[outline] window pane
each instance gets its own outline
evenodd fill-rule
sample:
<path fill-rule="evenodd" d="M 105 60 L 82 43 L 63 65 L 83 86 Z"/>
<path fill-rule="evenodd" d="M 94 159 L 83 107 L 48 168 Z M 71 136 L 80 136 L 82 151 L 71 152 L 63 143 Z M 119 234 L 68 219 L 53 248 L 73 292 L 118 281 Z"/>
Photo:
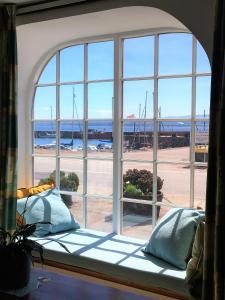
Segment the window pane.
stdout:
<path fill-rule="evenodd" d="M 207 121 L 198 121 L 195 126 L 196 128 L 195 127 L 196 133 L 195 132 L 196 136 L 198 132 L 205 132 L 205 134 L 201 134 L 197 137 L 196 138 L 196 143 L 199 144 L 208 144 L 209 125 L 209 122 Z"/>
<path fill-rule="evenodd" d="M 33 132 L 34 136 L 34 152 L 35 154 L 44 155 L 56 155 L 56 125 L 55 121 L 35 121 L 34 124 Z"/>
<path fill-rule="evenodd" d="M 88 161 L 87 176 L 87 188 L 88 194 L 111 196 L 113 192 L 112 188 L 113 184 L 113 165 L 111 161 L 90 160 Z"/>
<path fill-rule="evenodd" d="M 81 194 L 83 191 L 83 160 L 77 159 L 70 159 L 62 158 L 64 159 L 60 159 L 60 169 L 61 173 L 60 184 L 60 190 L 65 191 L 77 192 Z"/>
<path fill-rule="evenodd" d="M 47 119 L 52 120 L 56 118 L 56 87 L 52 86 L 48 86 L 50 87 L 37 87 L 34 102 L 34 119 Z"/>
<path fill-rule="evenodd" d="M 74 46 L 66 48 L 60 51 L 60 81 L 63 82 L 69 82 L 82 81 L 84 78 L 84 46 L 82 45 L 76 45 L 78 46 Z"/>
<path fill-rule="evenodd" d="M 145 36 L 147 37 L 132 38 L 124 40 L 124 52 L 123 71 L 123 75 L 126 79 L 126 77 L 137 77 L 152 76 L 154 72 L 154 36 Z"/>
<path fill-rule="evenodd" d="M 153 167 L 152 163 L 130 162 L 124 162 L 123 165 L 123 198 L 127 198 L 141 200 L 153 201 L 152 195 L 153 191 Z M 160 187 L 159 190 L 160 192 Z"/>
<path fill-rule="evenodd" d="M 61 192 L 61 196 L 64 202 L 67 206 L 74 217 L 78 223 L 79 223 L 81 227 L 83 223 L 83 198 L 78 196 L 79 195 L 67 195 L 62 193 L 64 192 Z"/>
<path fill-rule="evenodd" d="M 190 157 L 190 144 L 191 126 L 191 122 L 177 122 L 163 121 L 159 122 L 158 145 L 158 150 L 157 157 L 158 161 L 175 161 L 179 162 L 184 161 L 189 161 Z"/>
<path fill-rule="evenodd" d="M 196 167 L 195 169 L 195 173 L 194 192 L 194 199 L 195 199 L 194 203 L 194 207 L 196 208 L 198 207 L 203 209 L 203 210 L 205 209 L 206 191 L 206 187 L 207 171 L 207 167 L 205 166 L 206 167 L 200 166 L 202 167 Z"/>
<path fill-rule="evenodd" d="M 160 207 L 159 216 L 157 220 L 157 223 L 160 222 L 161 218 L 165 216 L 164 215 L 171 209 L 171 207 L 163 206 Z"/>
<path fill-rule="evenodd" d="M 190 169 L 188 166 L 184 165 L 162 164 L 158 164 L 157 174 L 163 181 L 162 191 L 163 195 L 163 203 L 166 204 L 179 206 L 184 207 L 189 207 L 190 203 Z"/>
<path fill-rule="evenodd" d="M 123 202 L 123 206 L 122 227 L 122 234 L 128 236 L 142 239 L 146 240 L 150 237 L 152 230 L 152 205 L 141 204 L 133 203 Z"/>
<path fill-rule="evenodd" d="M 191 114 L 191 78 L 178 78 L 174 79 L 162 79 L 158 81 L 158 99 L 159 113 L 159 117 L 164 118 L 190 118 Z"/>
<path fill-rule="evenodd" d="M 211 69 L 208 57 L 205 51 L 199 42 L 197 42 L 197 73 L 204 73 L 211 72 Z"/>
<path fill-rule="evenodd" d="M 60 155 L 65 156 L 82 156 L 83 154 L 83 122 L 81 121 L 76 121 L 70 120 L 72 121 L 67 120 L 69 121 L 61 121 L 60 124 Z"/>
<path fill-rule="evenodd" d="M 108 118 L 112 118 L 113 93 L 113 83 L 109 82 L 105 82 L 107 83 L 99 83 L 89 84 L 88 87 L 88 118 L 97 119 Z"/>
<path fill-rule="evenodd" d="M 113 150 L 112 133 L 112 121 L 106 120 L 102 120 L 98 121 L 92 121 L 88 122 L 88 142 L 87 146 L 88 156 L 113 158 L 112 157 Z"/>
<path fill-rule="evenodd" d="M 83 119 L 83 85 L 79 84 L 77 85 L 64 85 L 60 87 L 60 118 L 63 119 Z"/>
<path fill-rule="evenodd" d="M 91 80 L 109 79 L 113 79 L 114 69 L 114 62 L 113 64 L 114 58 L 114 44 L 111 40 L 106 42 L 101 42 L 88 44 L 88 79 Z"/>
<path fill-rule="evenodd" d="M 88 198 L 87 205 L 87 227 L 93 229 L 102 231 L 107 232 L 112 232 L 112 200 L 108 199 L 90 198 Z"/>
<path fill-rule="evenodd" d="M 151 122 L 134 120 L 130 120 L 128 121 L 124 121 L 123 128 L 123 158 L 125 159 L 142 160 L 153 160 L 153 123 Z"/>
<path fill-rule="evenodd" d="M 126 118 L 152 118 L 153 114 L 153 81 L 151 80 L 142 80 L 138 81 L 130 81 L 124 82 L 123 89 L 123 117 Z"/>
<path fill-rule="evenodd" d="M 210 101 L 211 80 L 211 79 L 210 75 L 205 77 L 197 77 L 196 82 L 196 117 L 198 118 L 209 117 Z"/>
<path fill-rule="evenodd" d="M 38 83 L 40 84 L 55 83 L 56 81 L 56 56 L 53 56 L 49 61 L 45 67 L 44 68 L 39 79 Z"/>
<path fill-rule="evenodd" d="M 208 161 L 208 151 L 209 133 L 209 123 L 207 122 L 202 122 L 198 121 L 200 122 L 196 122 L 195 139 L 195 161 L 198 162 L 203 162 L 207 163 Z"/>
<path fill-rule="evenodd" d="M 44 183 L 40 180 L 44 179 L 48 179 L 51 174 L 56 168 L 56 160 L 55 158 L 43 157 L 34 157 L 34 185 L 38 185 Z"/>
<path fill-rule="evenodd" d="M 170 34 L 163 34 L 159 35 L 159 75 L 174 74 L 186 74 L 192 72 L 192 35 L 185 33 L 174 33 Z"/>

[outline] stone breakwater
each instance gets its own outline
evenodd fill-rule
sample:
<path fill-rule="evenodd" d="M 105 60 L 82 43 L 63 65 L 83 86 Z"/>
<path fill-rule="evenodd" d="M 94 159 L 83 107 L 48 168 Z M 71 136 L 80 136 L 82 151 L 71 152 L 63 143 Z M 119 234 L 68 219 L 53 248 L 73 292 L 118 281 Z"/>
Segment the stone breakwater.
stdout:
<path fill-rule="evenodd" d="M 158 133 L 158 148 L 161 149 L 181 147 L 185 147 L 190 145 L 190 132 L 173 132 L 175 131 L 170 132 L 164 132 Z M 134 133 L 128 132 L 123 132 L 123 138 L 124 146 L 130 149 L 139 149 L 145 147 L 153 148 L 153 132 L 138 132 Z M 98 140 L 105 140 L 113 142 L 113 136 L 112 132 L 88 132 L 88 138 L 89 140 L 93 139 Z M 66 139 L 71 139 L 72 137 L 75 139 L 83 139 L 83 132 L 73 132 L 73 134 L 69 131 L 61 131 L 60 134 L 61 139 L 65 138 Z M 50 134 L 54 134 L 50 131 L 35 131 L 35 138 L 49 138 Z"/>

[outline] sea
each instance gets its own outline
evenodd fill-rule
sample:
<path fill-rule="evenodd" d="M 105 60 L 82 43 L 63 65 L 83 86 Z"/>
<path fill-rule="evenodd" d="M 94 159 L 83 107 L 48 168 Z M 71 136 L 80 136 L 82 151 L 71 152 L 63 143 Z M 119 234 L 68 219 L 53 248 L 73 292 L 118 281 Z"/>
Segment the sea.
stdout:
<path fill-rule="evenodd" d="M 42 146 L 48 144 L 54 144 L 56 140 L 54 133 L 56 130 L 56 123 L 53 121 L 35 121 L 34 126 L 34 131 L 43 132 L 53 132 L 44 137 L 35 138 L 34 142 L 36 146 Z M 153 122 L 149 121 L 126 120 L 123 124 L 123 132 L 128 133 L 149 132 L 153 132 Z M 180 122 L 174 121 L 163 121 L 158 124 L 160 132 L 191 132 L 191 122 L 189 121 Z M 96 121 L 88 121 L 88 129 L 89 133 L 102 133 L 107 132 L 111 133 L 113 125 L 112 121 L 106 120 L 100 120 Z M 60 121 L 60 132 L 71 132 L 71 137 L 72 137 L 72 132 L 83 132 L 83 121 Z M 198 121 L 195 123 L 196 131 L 199 132 L 208 132 L 209 128 L 207 121 Z M 104 143 L 106 146 L 111 147 L 113 143 L 109 140 L 89 139 L 87 144 L 97 146 L 101 143 Z M 83 147 L 83 143 L 82 139 L 77 139 L 77 138 L 73 140 L 73 144 L 72 148 L 77 149 Z M 63 144 L 71 144 L 71 138 L 65 138 L 61 138 L 60 143 Z"/>

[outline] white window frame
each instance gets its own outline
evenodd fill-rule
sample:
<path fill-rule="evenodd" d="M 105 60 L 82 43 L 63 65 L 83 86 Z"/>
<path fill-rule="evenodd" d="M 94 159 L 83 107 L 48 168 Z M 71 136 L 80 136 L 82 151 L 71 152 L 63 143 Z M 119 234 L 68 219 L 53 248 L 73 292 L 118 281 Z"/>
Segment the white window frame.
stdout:
<path fill-rule="evenodd" d="M 135 31 L 81 40 L 65 45 L 52 54 L 51 58 L 56 54 L 56 83 L 38 84 L 39 77 L 34 87 L 34 91 L 32 113 L 31 123 L 32 129 L 32 142 L 33 140 L 33 128 L 34 122 L 40 120 L 34 119 L 33 110 L 35 98 L 35 92 L 37 87 L 41 87 L 56 86 L 56 145 L 57 147 L 55 156 L 34 154 L 34 148 L 32 145 L 32 165 L 33 183 L 34 181 L 34 161 L 35 157 L 56 157 L 56 183 L 59 187 L 59 181 L 60 159 L 65 157 L 60 155 L 60 94 L 59 89 L 61 85 L 83 84 L 84 88 L 84 118 L 79 120 L 84 124 L 83 141 L 84 148 L 82 157 L 65 156 L 68 159 L 83 159 L 83 194 L 63 191 L 64 194 L 69 194 L 76 195 L 83 198 L 83 227 L 87 227 L 87 198 L 95 197 L 113 200 L 113 224 L 112 231 L 118 233 L 122 234 L 122 207 L 124 202 L 142 203 L 148 205 L 152 205 L 153 210 L 152 215 L 152 225 L 155 226 L 156 218 L 157 206 L 170 205 L 161 202 L 157 202 L 157 167 L 161 164 L 173 165 L 176 164 L 190 166 L 190 196 L 189 207 L 194 207 L 194 186 L 195 182 L 194 175 L 196 166 L 207 166 L 207 163 L 195 162 L 195 122 L 200 121 L 209 122 L 208 118 L 195 118 L 196 104 L 196 78 L 202 76 L 210 76 L 212 73 L 196 73 L 197 57 L 197 39 L 192 34 L 192 71 L 190 74 L 168 75 L 158 75 L 158 68 L 159 40 L 159 34 L 172 33 L 191 33 L 177 30 L 169 30 L 154 32 L 150 30 Z M 154 123 L 153 142 L 153 159 L 149 161 L 124 159 L 122 153 L 122 134 L 123 122 L 128 119 L 123 118 L 122 108 L 123 104 L 122 93 L 123 83 L 127 81 L 147 80 L 152 79 L 154 83 L 154 107 L 153 118 L 143 119 L 147 122 L 150 121 Z M 88 120 L 88 83 L 99 83 L 101 82 L 113 82 L 114 86 L 113 117 L 112 115 L 113 129 L 113 158 L 103 158 L 89 157 L 87 154 Z M 191 118 L 187 119 L 173 118 L 174 119 L 158 118 L 158 80 L 169 78 L 184 78 L 187 77 L 192 79 L 192 89 Z M 189 161 L 185 162 L 175 161 L 157 161 L 158 143 L 158 125 L 159 121 L 191 122 L 190 148 Z M 123 78 L 123 40 L 127 38 L 132 38 L 150 35 L 154 37 L 154 72 L 153 76 Z M 130 199 L 122 197 L 122 168 L 123 162 L 146 162 L 152 164 L 153 168 L 153 200 L 151 201 Z M 103 80 L 88 80 L 87 75 L 87 67 L 88 56 L 87 48 L 89 43 L 104 41 L 114 41 L 114 78 Z M 89 160 L 104 160 L 113 162 L 113 196 L 88 195 L 87 190 L 87 164 Z M 84 80 L 73 82 L 60 82 L 60 51 L 67 47 L 84 44 Z M 136 120 L 144 120 L 136 118 Z"/>

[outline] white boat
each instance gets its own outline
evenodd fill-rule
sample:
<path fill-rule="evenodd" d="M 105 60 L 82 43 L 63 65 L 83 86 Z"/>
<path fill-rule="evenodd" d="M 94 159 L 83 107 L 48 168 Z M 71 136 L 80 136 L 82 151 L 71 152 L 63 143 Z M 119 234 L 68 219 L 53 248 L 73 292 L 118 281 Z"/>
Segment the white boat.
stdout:
<path fill-rule="evenodd" d="M 97 151 L 97 147 L 94 145 L 88 145 L 87 148 L 87 150 L 96 151 Z"/>

